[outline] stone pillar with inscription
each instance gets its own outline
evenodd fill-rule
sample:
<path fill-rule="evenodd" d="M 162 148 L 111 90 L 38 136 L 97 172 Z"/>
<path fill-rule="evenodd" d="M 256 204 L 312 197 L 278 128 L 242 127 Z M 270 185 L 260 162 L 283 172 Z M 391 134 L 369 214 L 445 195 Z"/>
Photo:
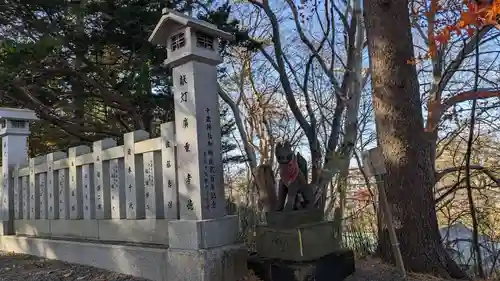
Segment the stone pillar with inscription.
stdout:
<path fill-rule="evenodd" d="M 1 175 L 2 181 L 2 185 L 0 189 L 0 208 L 1 214 L 0 235 L 14 235 L 13 225 L 14 215 L 14 183 L 13 176 L 14 168 L 18 165 L 28 163 L 28 157 L 27 138 L 30 133 L 29 126 L 29 121 L 38 120 L 34 112 L 30 110 L 9 108 L 0 108 L 0 137 L 2 137 L 2 171 Z"/>
<path fill-rule="evenodd" d="M 168 280 L 187 280 L 234 281 L 246 273 L 245 248 L 237 243 L 238 231 L 238 217 L 226 215 L 222 173 L 221 144 L 221 130 L 218 97 L 217 66 L 221 61 L 219 53 L 219 39 L 230 40 L 233 36 L 218 29 L 214 25 L 171 10 L 164 10 L 163 15 L 149 39 L 153 43 L 166 46 L 168 53 L 166 64 L 172 68 L 172 75 L 174 92 L 176 156 L 178 191 L 178 205 L 180 219 L 171 221 L 169 228 L 169 263 L 167 267 Z"/>

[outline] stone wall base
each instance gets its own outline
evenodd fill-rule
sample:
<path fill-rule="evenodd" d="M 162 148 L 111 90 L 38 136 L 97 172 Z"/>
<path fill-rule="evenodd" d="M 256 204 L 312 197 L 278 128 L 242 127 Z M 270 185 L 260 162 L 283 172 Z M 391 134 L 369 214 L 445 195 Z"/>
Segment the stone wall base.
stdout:
<path fill-rule="evenodd" d="M 246 250 L 241 246 L 227 246 L 219 248 L 203 250 L 170 250 L 165 247 L 156 247 L 106 243 L 82 241 L 14 236 L 0 236 L 0 250 L 10 252 L 26 254 L 78 264 L 91 266 L 156 281 L 237 281 L 239 273 L 246 274 Z"/>
<path fill-rule="evenodd" d="M 168 257 L 169 261 L 167 272 L 167 281 L 237 281 L 244 277 L 247 273 L 247 257 L 248 253 L 245 245 L 238 241 L 239 218 L 233 215 L 219 218 L 202 220 L 175 220 L 169 222 L 169 244 Z"/>
<path fill-rule="evenodd" d="M 169 220 L 163 219 L 152 219 L 132 220 L 118 219 L 96 220 L 67 220 L 63 219 L 57 220 L 39 219 L 41 220 L 14 220 L 14 234 L 25 236 L 32 236 L 48 238 L 82 239 L 121 242 L 128 242 L 150 244 L 168 245 Z"/>
<path fill-rule="evenodd" d="M 84 265 L 92 266 L 116 272 L 158 281 L 162 281 L 166 280 L 167 248 L 159 248 L 98 243 L 37 238 L 12 236 L 0 236 L 0 250 L 5 251 L 31 255 L 73 263 Z"/>
<path fill-rule="evenodd" d="M 0 221 L 0 235 L 11 235 L 15 234 L 13 221 L 11 220 L 7 221 Z"/>
<path fill-rule="evenodd" d="M 237 281 L 242 279 L 247 273 L 247 258 L 248 254 L 245 245 L 236 245 L 207 249 L 190 250 L 184 249 L 168 249 L 168 257 L 167 280 L 170 281 Z"/>

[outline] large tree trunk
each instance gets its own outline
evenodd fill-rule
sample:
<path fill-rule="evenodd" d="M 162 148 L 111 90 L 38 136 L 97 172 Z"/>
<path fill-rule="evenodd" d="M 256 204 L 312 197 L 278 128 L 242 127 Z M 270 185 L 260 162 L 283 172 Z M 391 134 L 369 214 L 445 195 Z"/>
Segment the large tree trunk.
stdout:
<path fill-rule="evenodd" d="M 379 144 L 383 152 L 387 173 L 385 177 L 387 188 L 387 195 L 390 206 L 405 265 L 411 271 L 429 273 L 447 278 L 467 278 L 466 274 L 452 261 L 440 241 L 433 194 L 434 174 L 430 159 L 430 147 L 424 129 L 417 75 L 415 67 L 406 61 L 414 56 L 407 0 L 369 0 L 364 2 L 365 8 L 365 20 L 372 75 L 373 100 Z M 394 263 L 387 229 L 383 227 L 379 238 L 381 258 Z"/>

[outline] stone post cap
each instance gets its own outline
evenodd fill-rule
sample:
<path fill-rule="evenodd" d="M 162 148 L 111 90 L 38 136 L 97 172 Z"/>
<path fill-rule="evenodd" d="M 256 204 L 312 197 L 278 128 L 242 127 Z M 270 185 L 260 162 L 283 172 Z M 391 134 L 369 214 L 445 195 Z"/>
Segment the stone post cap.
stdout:
<path fill-rule="evenodd" d="M 169 9 L 163 9 L 162 13 L 163 15 L 150 36 L 148 40 L 155 44 L 161 45 L 165 44 L 167 38 L 173 33 L 177 31 L 182 27 L 190 27 L 211 36 L 226 40 L 233 40 L 234 36 L 217 28 L 218 27 L 205 21 L 200 20 L 176 11 Z"/>

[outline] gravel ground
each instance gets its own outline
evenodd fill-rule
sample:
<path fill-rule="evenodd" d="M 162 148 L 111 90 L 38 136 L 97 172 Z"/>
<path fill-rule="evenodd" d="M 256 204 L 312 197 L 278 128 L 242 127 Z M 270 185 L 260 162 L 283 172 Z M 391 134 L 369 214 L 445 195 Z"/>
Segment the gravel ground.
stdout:
<path fill-rule="evenodd" d="M 91 267 L 65 263 L 60 261 L 44 259 L 32 256 L 10 253 L 0 252 L 0 281 L 61 281 L 80 280 L 85 281 L 89 280 L 102 281 L 149 281 L 145 279 L 128 276 Z"/>

